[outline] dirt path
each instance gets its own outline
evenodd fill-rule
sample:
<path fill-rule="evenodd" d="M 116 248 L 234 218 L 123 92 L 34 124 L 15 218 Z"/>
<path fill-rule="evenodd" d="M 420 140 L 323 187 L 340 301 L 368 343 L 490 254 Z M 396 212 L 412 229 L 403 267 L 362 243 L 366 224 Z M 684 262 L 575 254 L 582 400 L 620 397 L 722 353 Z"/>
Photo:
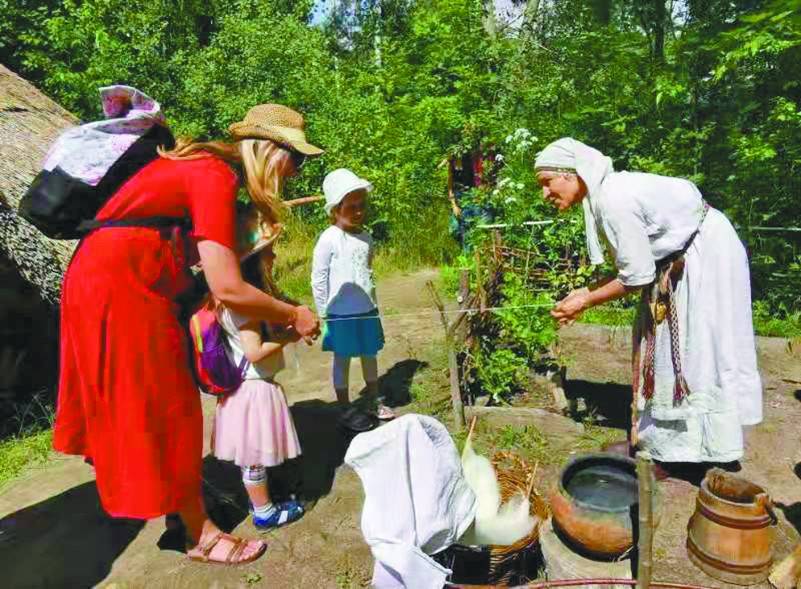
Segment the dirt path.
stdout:
<path fill-rule="evenodd" d="M 318 348 L 297 347 L 297 363 L 291 352 L 287 354 L 288 369 L 281 375 L 292 407 L 305 457 L 301 474 L 305 498 L 312 499 L 309 512 L 298 524 L 264 535 L 270 544 L 267 555 L 253 564 L 235 568 L 194 564 L 174 549 L 174 535 L 165 534 L 164 518 L 143 523 L 110 520 L 100 511 L 92 469 L 77 458 L 56 456 L 45 466 L 31 470 L 4 490 L 0 500 L 0 568 L 3 586 L 16 589 L 50 587 L 56 589 L 98 586 L 120 588 L 199 588 L 268 587 L 272 589 L 303 587 L 327 588 L 361 586 L 370 578 L 373 560 L 359 530 L 362 490 L 357 476 L 349 469 L 340 467 L 347 443 L 336 428 L 330 377 L 331 356 Z M 431 342 L 431 329 L 441 331 L 437 317 L 400 317 L 384 323 L 387 345 L 378 360 L 382 381 L 398 398 L 408 394 L 409 386 Z M 204 469 L 207 496 L 215 519 L 245 537 L 259 537 L 248 519 L 237 469 L 207 457 Z M 384 314 L 429 311 L 430 305 L 424 282 L 437 277 L 436 270 L 391 277 L 379 283 L 378 295 Z M 355 362 L 351 371 L 351 396 L 358 396 L 362 383 L 359 366 Z M 207 446 L 214 399 L 204 398 Z"/>
<path fill-rule="evenodd" d="M 165 533 L 164 518 L 143 523 L 108 520 L 99 508 L 92 469 L 76 458 L 55 457 L 44 467 L 35 468 L 3 490 L 0 500 L 0 565 L 3 586 L 17 588 L 61 587 L 168 588 L 308 587 L 337 588 L 364 586 L 371 574 L 372 559 L 360 533 L 361 485 L 355 474 L 341 464 L 347 442 L 336 429 L 329 379 L 330 357 L 316 348 L 299 348 L 296 360 L 288 353 L 288 367 L 282 378 L 291 401 L 305 456 L 301 473 L 289 473 L 286 480 L 302 479 L 303 497 L 311 501 L 309 513 L 298 523 L 265 536 L 271 544 L 265 558 L 238 569 L 193 564 L 177 551 L 172 535 Z M 782 557 L 797 540 L 801 521 L 801 441 L 797 432 L 801 417 L 801 350 L 783 340 L 759 338 L 760 366 L 765 387 L 765 422 L 749 431 L 742 475 L 766 487 L 780 507 L 776 554 Z M 629 330 L 577 325 L 562 332 L 562 345 L 569 358 L 568 395 L 583 398 L 601 425 L 622 428 L 621 411 L 625 409 L 629 378 Z M 442 333 L 437 316 L 400 316 L 384 323 L 388 344 L 379 361 L 383 384 L 402 402 L 413 380 L 433 354 Z M 699 572 L 687 560 L 684 546 L 686 524 L 693 510 L 697 488 L 689 481 L 671 481 L 659 486 L 663 500 L 662 521 L 655 538 L 656 580 L 691 582 L 710 587 L 726 587 Z M 251 538 L 258 535 L 249 522 L 237 470 L 210 458 L 205 463 L 206 494 L 214 517 L 223 525 Z M 384 314 L 407 313 L 431 309 L 424 289 L 426 280 L 436 277 L 434 270 L 386 278 L 378 288 Z M 352 395 L 357 395 L 361 381 L 358 366 L 352 368 Z M 203 400 L 207 419 L 213 409 L 213 399 Z"/>

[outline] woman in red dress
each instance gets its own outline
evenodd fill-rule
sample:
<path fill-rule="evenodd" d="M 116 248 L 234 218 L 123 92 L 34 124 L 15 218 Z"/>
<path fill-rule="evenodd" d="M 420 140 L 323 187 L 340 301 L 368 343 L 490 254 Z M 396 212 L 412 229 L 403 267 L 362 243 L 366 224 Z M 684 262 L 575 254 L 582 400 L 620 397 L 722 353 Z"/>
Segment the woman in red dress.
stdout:
<path fill-rule="evenodd" d="M 179 512 L 194 546 L 187 554 L 194 560 L 237 564 L 257 559 L 267 547 L 262 541 L 247 541 L 221 532 L 208 518 L 201 496 L 201 473 L 203 426 L 200 398 L 192 373 L 184 328 L 179 321 L 178 297 L 190 286 L 189 267 L 199 261 L 212 294 L 237 312 L 292 327 L 302 336 L 317 336 L 319 321 L 307 307 L 295 307 L 266 294 L 242 280 L 236 253 L 235 200 L 240 181 L 231 164 L 240 170 L 249 194 L 267 224 L 276 222 L 284 179 L 295 175 L 304 158 L 323 152 L 305 141 L 303 117 L 291 109 L 277 105 L 262 105 L 252 108 L 245 120 L 230 127 L 234 143 L 181 141 L 127 181 L 96 215 L 99 221 L 153 217 L 189 218 L 193 227 L 188 234 L 145 227 L 109 227 L 95 230 L 82 241 L 66 273 L 61 302 L 61 369 L 54 441 L 56 451 L 88 457 L 94 464 L 99 495 L 104 509 L 114 517 L 146 519 Z"/>

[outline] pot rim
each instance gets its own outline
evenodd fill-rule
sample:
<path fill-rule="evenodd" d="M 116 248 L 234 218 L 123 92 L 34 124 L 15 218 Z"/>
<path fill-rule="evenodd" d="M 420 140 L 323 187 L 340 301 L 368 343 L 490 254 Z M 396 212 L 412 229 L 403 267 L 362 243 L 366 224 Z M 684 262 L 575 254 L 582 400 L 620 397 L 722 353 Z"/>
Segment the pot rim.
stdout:
<path fill-rule="evenodd" d="M 594 453 L 582 454 L 570 459 L 563 469 L 558 480 L 558 488 L 559 492 L 579 507 L 592 511 L 614 514 L 629 513 L 632 507 L 638 504 L 639 498 L 632 505 L 617 508 L 609 507 L 597 506 L 578 499 L 568 492 L 565 486 L 565 477 L 578 463 L 591 460 L 612 462 L 628 466 L 634 471 L 634 477 L 636 482 L 636 461 L 630 458 L 609 453 L 598 452 Z"/>

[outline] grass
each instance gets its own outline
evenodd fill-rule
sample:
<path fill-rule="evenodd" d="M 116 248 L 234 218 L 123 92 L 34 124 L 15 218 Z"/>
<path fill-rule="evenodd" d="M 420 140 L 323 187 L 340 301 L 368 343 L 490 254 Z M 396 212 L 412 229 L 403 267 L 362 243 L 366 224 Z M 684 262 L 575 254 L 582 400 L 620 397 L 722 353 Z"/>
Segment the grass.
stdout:
<path fill-rule="evenodd" d="M 11 438 L 0 442 L 0 488 L 4 487 L 7 483 L 21 474 L 28 465 L 45 463 L 49 455 L 52 443 L 52 430 L 46 430 Z"/>
<path fill-rule="evenodd" d="M 755 304 L 754 315 L 754 327 L 757 335 L 793 339 L 801 338 L 801 312 L 795 313 L 782 318 L 770 316 L 768 313 L 762 312 Z"/>
<path fill-rule="evenodd" d="M 457 253 L 457 246 L 447 231 L 447 217 L 442 223 L 438 216 L 421 213 L 420 218 L 432 218 L 429 225 L 408 224 L 395 228 L 388 241 L 377 243 L 373 267 L 377 280 L 399 272 L 411 271 L 425 267 L 438 266 L 450 261 Z M 313 250 L 318 236 L 323 228 L 307 223 L 300 214 L 289 211 L 284 218 L 284 235 L 276 247 L 277 258 L 274 272 L 276 282 L 286 295 L 305 304 L 312 304 L 310 280 Z"/>
<path fill-rule="evenodd" d="M 632 326 L 635 315 L 635 309 L 631 308 L 618 308 L 606 306 L 600 306 L 586 311 L 581 317 L 580 322 L 590 324 L 596 324 L 610 326 Z"/>
<path fill-rule="evenodd" d="M 783 318 L 771 316 L 765 312 L 761 312 L 761 307 L 757 302 L 754 306 L 753 324 L 756 335 L 760 336 L 793 339 L 801 338 L 801 313 L 796 313 Z M 587 310 L 582 316 L 580 322 L 590 324 L 596 324 L 610 326 L 632 326 L 635 316 L 635 308 L 627 307 L 602 306 Z"/>
<path fill-rule="evenodd" d="M 408 409 L 414 413 L 433 416 L 449 426 L 453 426 L 451 409 L 447 352 L 443 339 L 439 338 L 432 341 L 424 355 L 427 365 L 415 375 L 410 388 L 411 402 Z"/>
<path fill-rule="evenodd" d="M 52 444 L 52 427 L 54 420 L 54 410 L 48 391 L 40 391 L 32 396 L 31 400 L 23 405 L 10 405 L 11 411 L 7 412 L 2 421 L 3 428 L 0 432 L 0 488 L 21 474 L 29 465 L 45 463 L 50 453 Z"/>

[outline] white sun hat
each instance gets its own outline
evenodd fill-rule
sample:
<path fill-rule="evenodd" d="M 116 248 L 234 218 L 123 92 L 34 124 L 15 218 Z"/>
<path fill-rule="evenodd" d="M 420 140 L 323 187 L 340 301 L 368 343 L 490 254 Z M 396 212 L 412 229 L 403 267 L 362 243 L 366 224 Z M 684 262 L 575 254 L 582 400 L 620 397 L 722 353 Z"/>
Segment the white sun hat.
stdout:
<path fill-rule="evenodd" d="M 373 185 L 368 181 L 359 177 L 348 169 L 340 168 L 329 173 L 325 178 L 323 184 L 323 190 L 325 197 L 325 211 L 330 214 L 332 209 L 339 204 L 348 194 L 357 190 L 365 190 L 368 192 L 372 191 Z"/>

